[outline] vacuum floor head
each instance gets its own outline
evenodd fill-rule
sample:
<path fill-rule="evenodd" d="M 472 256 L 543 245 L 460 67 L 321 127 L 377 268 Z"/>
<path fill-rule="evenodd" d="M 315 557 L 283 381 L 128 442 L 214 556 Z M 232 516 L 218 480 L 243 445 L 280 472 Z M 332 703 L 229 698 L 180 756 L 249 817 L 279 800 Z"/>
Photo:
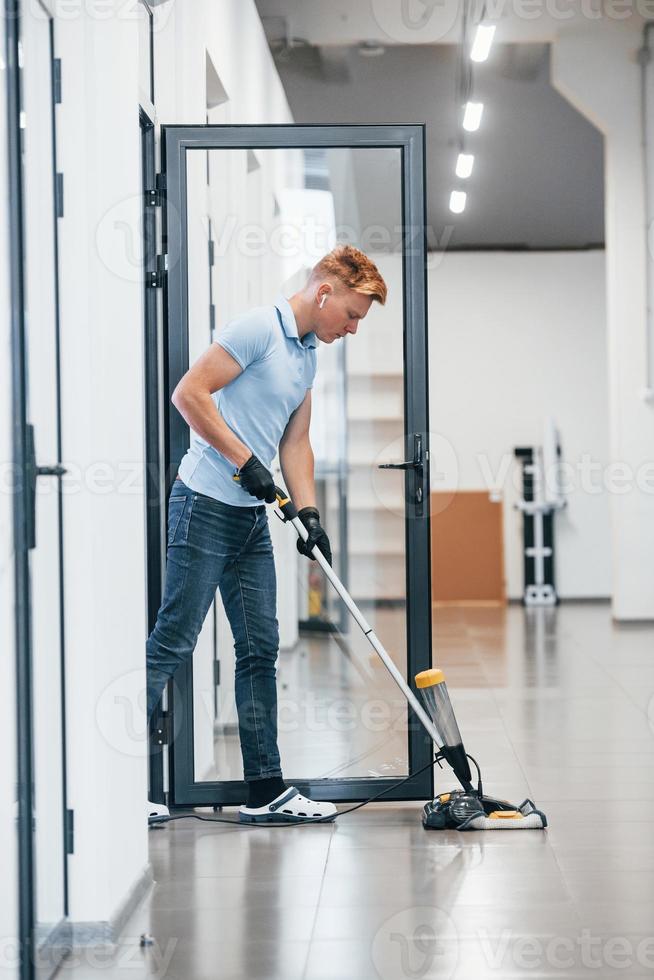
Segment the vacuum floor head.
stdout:
<path fill-rule="evenodd" d="M 527 799 L 517 806 L 508 801 L 458 790 L 442 794 L 423 807 L 423 826 L 427 829 L 490 830 L 544 829 L 547 825 L 547 819 L 544 813 L 536 808 L 533 802 Z"/>

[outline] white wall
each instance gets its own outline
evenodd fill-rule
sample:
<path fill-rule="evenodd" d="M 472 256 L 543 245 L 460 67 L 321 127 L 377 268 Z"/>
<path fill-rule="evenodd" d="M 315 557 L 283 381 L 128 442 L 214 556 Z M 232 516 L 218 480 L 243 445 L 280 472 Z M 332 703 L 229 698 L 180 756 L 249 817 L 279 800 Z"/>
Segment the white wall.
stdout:
<path fill-rule="evenodd" d="M 56 21 L 57 48 L 62 60 L 63 101 L 58 134 L 59 167 L 64 173 L 65 215 L 60 222 L 63 460 L 70 473 L 64 479 L 64 527 L 68 774 L 69 806 L 75 811 L 75 851 L 69 860 L 71 920 L 107 921 L 148 863 L 147 832 L 143 806 L 147 775 L 145 726 L 135 699 L 145 683 L 144 644 L 146 629 L 144 527 L 142 492 L 144 451 L 143 406 L 142 293 L 137 271 L 141 255 L 137 195 L 140 190 L 140 161 L 137 97 L 138 74 L 137 21 L 116 16 L 100 20 L 82 12 L 75 18 Z"/>
<path fill-rule="evenodd" d="M 56 19 L 56 52 L 62 58 L 63 94 L 58 135 L 59 169 L 64 172 L 65 214 L 60 224 L 63 420 L 63 461 L 70 471 L 64 482 L 67 700 L 69 805 L 75 812 L 75 852 L 70 859 L 70 916 L 73 921 L 109 921 L 148 866 L 148 841 L 144 807 L 147 787 L 147 742 L 144 710 L 146 614 L 145 575 L 142 285 L 139 270 L 141 260 L 138 20 L 131 7 L 117 0 L 98 14 L 92 4 L 64 11 Z M 158 121 L 205 123 L 205 52 L 207 48 L 230 97 L 232 121 L 287 121 L 289 113 L 252 0 L 171 2 L 156 7 L 155 62 Z"/>
<path fill-rule="evenodd" d="M 284 91 L 276 71 L 253 0 L 224 0 L 220 3 L 204 0 L 182 3 L 170 0 L 155 8 L 155 87 L 157 111 L 160 123 L 204 123 L 206 107 L 205 50 L 208 51 L 228 97 L 221 120 L 220 111 L 213 121 L 241 123 L 288 122 L 291 117 Z"/>
<path fill-rule="evenodd" d="M 521 468 L 512 455 L 516 446 L 542 444 L 544 417 L 553 415 L 560 429 L 572 487 L 566 510 L 555 517 L 557 587 L 562 598 L 610 596 L 611 574 L 608 494 L 602 482 L 608 462 L 608 383 L 605 314 L 605 257 L 603 251 L 524 253 L 501 252 L 429 254 L 428 267 L 430 391 L 430 426 L 432 433 L 432 489 L 501 490 L 503 498 L 507 595 L 519 599 L 523 590 L 522 517 L 513 507 L 522 490 Z M 401 322 L 401 263 L 398 255 L 373 255 L 389 286 L 389 300 L 385 308 L 376 308 L 370 324 L 366 319 L 357 337 L 348 341 L 348 368 L 382 371 L 398 366 L 392 331 Z M 359 410 L 373 419 L 378 406 L 372 388 L 365 388 Z M 393 408 L 389 378 L 381 401 L 386 416 Z M 599 473 L 590 469 L 590 484 L 582 466 L 585 455 Z M 379 343 L 375 324 L 391 332 Z M 380 490 L 379 475 L 374 484 Z"/>
<path fill-rule="evenodd" d="M 521 488 L 519 467 L 511 462 L 514 446 L 541 444 L 543 417 L 553 414 L 562 433 L 564 459 L 576 465 L 585 453 L 604 467 L 608 460 L 607 365 L 604 290 L 604 252 L 515 253 L 487 252 L 430 255 L 429 304 L 430 409 L 432 436 L 432 490 L 503 488 L 507 595 L 513 598 L 522 595 L 521 518 L 512 505 Z M 611 591 L 607 492 L 585 493 L 577 470 L 567 510 L 556 517 L 556 569 L 558 589 L 562 597 L 608 596 Z"/>

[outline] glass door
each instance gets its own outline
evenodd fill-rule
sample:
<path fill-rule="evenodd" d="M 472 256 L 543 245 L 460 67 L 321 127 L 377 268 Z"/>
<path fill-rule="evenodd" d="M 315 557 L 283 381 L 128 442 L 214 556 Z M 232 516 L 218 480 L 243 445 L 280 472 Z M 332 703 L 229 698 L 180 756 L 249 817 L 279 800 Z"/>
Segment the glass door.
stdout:
<path fill-rule="evenodd" d="M 389 288 L 385 306 L 374 302 L 356 334 L 319 347 L 311 430 L 319 508 L 333 547 L 335 569 L 406 678 L 431 665 L 429 552 L 427 351 L 424 216 L 424 130 L 422 126 L 205 126 L 164 126 L 165 220 L 167 251 L 167 398 L 166 469 L 169 491 L 192 434 L 169 398 L 180 377 L 208 346 L 207 316 L 214 338 L 231 318 L 253 306 L 272 305 L 279 294 L 288 298 L 304 286 L 312 266 L 338 243 L 355 244 L 376 263 Z M 416 774 L 431 758 L 432 748 L 397 687 L 315 564 L 297 556 L 294 530 L 276 520 L 273 506 L 268 511 L 276 558 L 280 631 L 278 731 L 284 778 L 315 799 L 360 800 L 409 777 L 388 799 L 424 799 L 431 795 L 432 771 Z M 179 669 L 170 686 L 171 803 L 188 805 L 240 803 L 245 797 L 233 693 L 234 656 L 229 626 L 217 594 L 217 626 L 209 614 L 191 662 Z M 213 241 L 210 284 L 206 277 L 207 236 Z M 214 630 L 217 637 L 221 681 L 216 693 Z"/>

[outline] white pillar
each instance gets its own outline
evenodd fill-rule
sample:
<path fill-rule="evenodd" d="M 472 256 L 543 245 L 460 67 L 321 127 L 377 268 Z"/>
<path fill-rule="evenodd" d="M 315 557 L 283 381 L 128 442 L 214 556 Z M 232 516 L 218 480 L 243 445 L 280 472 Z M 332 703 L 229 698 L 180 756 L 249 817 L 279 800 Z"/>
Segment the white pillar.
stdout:
<path fill-rule="evenodd" d="M 143 484 L 144 431 L 143 414 L 143 340 L 140 219 L 141 176 L 138 113 L 138 22 L 117 4 L 98 13 L 82 11 L 56 19 L 57 54 L 61 57 L 63 102 L 58 108 L 58 167 L 64 174 L 64 215 L 59 224 L 61 305 L 63 462 L 69 471 L 64 480 L 64 558 L 66 642 L 68 805 L 75 813 L 75 852 L 69 857 L 70 917 L 75 923 L 92 922 L 94 937 L 99 923 L 109 922 L 133 887 L 138 886 L 149 860 L 144 804 L 147 787 L 147 734 L 137 697 L 145 686 L 146 601 Z"/>
<path fill-rule="evenodd" d="M 552 85 L 603 132 L 605 139 L 605 218 L 610 455 L 614 469 L 605 475 L 612 483 L 609 494 L 611 519 L 613 595 L 613 615 L 616 620 L 654 619 L 654 463 L 654 406 L 642 397 L 646 379 L 647 339 L 646 262 L 653 259 L 647 254 L 641 119 L 640 68 L 636 57 L 642 34 L 632 25 L 605 21 L 587 24 L 582 32 L 572 31 L 557 38 L 552 48 Z M 583 411 L 583 392 L 579 392 L 580 407 Z"/>

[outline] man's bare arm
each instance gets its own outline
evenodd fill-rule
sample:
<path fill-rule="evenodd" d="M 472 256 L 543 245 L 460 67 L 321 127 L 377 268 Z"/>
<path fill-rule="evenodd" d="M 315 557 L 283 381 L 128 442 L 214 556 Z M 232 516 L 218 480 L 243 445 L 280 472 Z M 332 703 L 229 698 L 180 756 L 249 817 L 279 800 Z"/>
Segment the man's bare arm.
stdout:
<path fill-rule="evenodd" d="M 219 344 L 213 342 L 181 379 L 172 394 L 171 401 L 192 429 L 220 452 L 237 467 L 242 467 L 253 453 L 226 424 L 217 410 L 211 394 L 226 385 L 240 374 L 242 369 L 235 359 Z"/>
<path fill-rule="evenodd" d="M 314 457 L 309 438 L 309 429 L 311 414 L 311 389 L 308 389 L 304 399 L 291 416 L 287 425 L 279 447 L 279 458 L 286 488 L 298 510 L 308 506 L 316 507 L 314 475 Z"/>

